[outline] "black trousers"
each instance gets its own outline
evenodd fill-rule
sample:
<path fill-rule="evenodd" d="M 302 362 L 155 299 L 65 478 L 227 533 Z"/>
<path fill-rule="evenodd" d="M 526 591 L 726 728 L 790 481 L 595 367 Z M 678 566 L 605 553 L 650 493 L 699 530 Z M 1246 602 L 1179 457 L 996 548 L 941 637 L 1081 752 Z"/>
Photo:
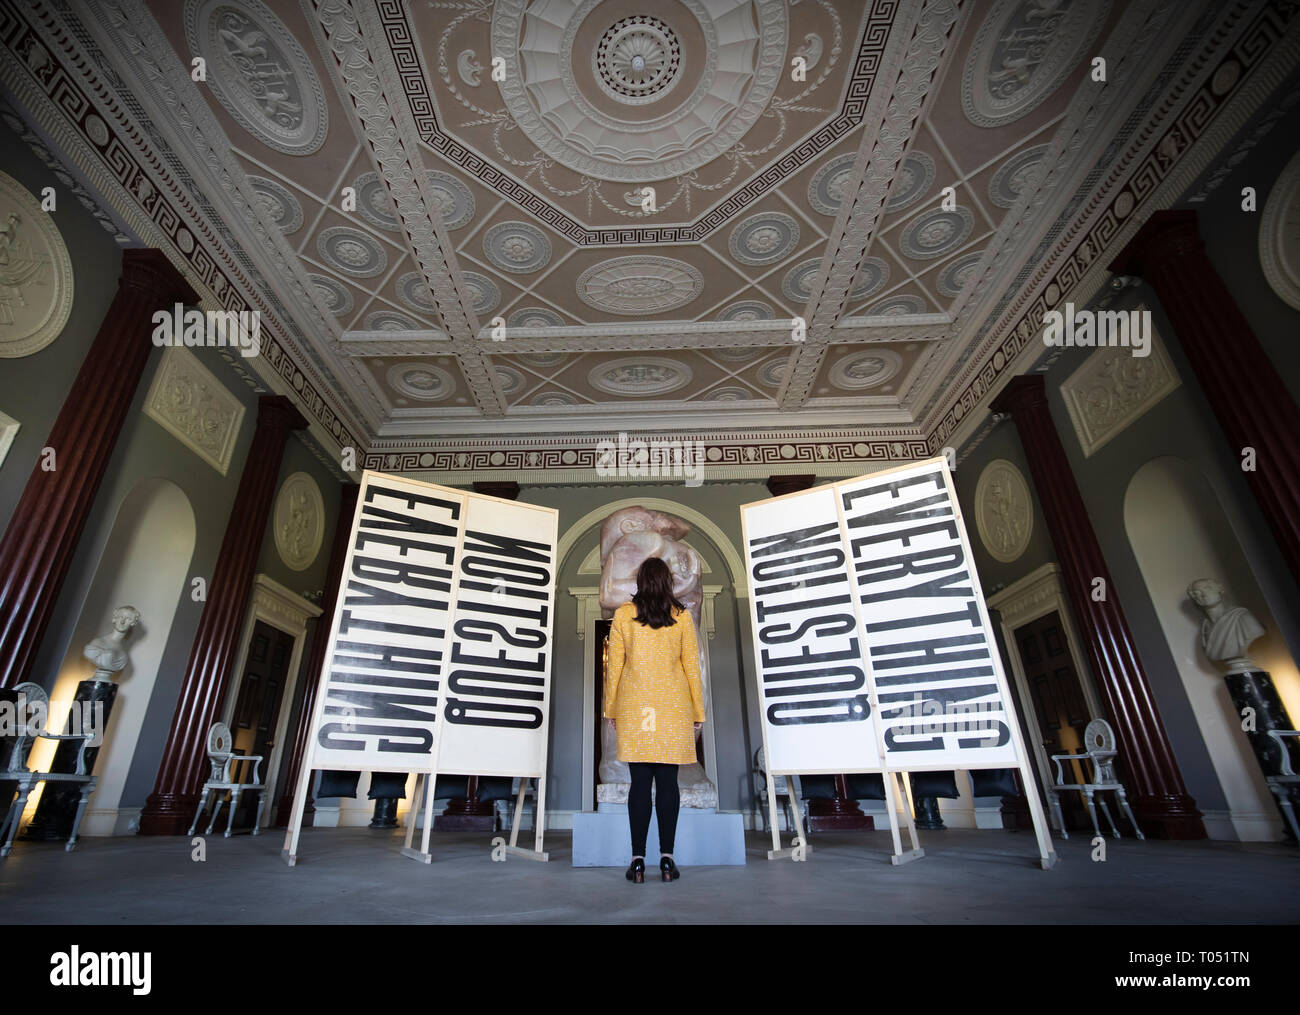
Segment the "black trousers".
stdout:
<path fill-rule="evenodd" d="M 628 810 L 634 856 L 644 856 L 652 806 L 651 783 L 653 779 L 656 791 L 654 808 L 657 814 L 661 853 L 669 854 L 673 851 L 680 799 L 677 778 L 679 765 L 655 763 L 633 763 L 628 764 L 632 776 L 628 799 Z"/>

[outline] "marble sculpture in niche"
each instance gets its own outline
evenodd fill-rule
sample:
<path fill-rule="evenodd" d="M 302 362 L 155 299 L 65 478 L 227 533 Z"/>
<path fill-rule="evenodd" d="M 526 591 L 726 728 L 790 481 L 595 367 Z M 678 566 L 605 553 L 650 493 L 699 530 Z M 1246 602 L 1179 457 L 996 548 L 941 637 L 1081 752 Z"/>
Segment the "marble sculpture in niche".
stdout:
<path fill-rule="evenodd" d="M 639 507 L 626 507 L 609 515 L 602 524 L 600 544 L 601 564 L 600 601 L 603 616 L 609 620 L 619 606 L 631 599 L 636 590 L 636 575 L 642 561 L 657 556 L 668 564 L 674 575 L 674 595 L 688 608 L 698 633 L 701 629 L 703 595 L 701 558 L 694 549 L 680 541 L 691 529 L 685 521 L 672 515 Z M 601 722 L 601 762 L 598 773 L 597 802 L 626 803 L 631 776 L 627 764 L 617 760 L 617 737 L 607 723 Z M 700 764 L 680 766 L 678 776 L 682 807 L 716 808 L 717 791 Z M 705 702 L 710 698 L 705 638 L 700 635 L 701 669 Z"/>

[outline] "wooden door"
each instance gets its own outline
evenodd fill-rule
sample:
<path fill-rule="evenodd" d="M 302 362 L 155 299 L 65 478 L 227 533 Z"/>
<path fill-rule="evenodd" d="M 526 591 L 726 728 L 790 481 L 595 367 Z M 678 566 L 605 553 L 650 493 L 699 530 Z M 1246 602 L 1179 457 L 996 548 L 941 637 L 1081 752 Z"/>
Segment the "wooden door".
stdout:
<path fill-rule="evenodd" d="M 1072 659 L 1059 613 L 1055 611 L 1016 629 L 1014 635 L 1037 718 L 1039 738 L 1048 756 L 1082 749 L 1084 731 L 1091 718 Z M 1069 791 L 1060 795 L 1064 819 L 1069 830 L 1092 830 L 1081 794 Z M 1083 782 L 1090 768 L 1077 762 L 1062 762 L 1067 782 Z M 1055 765 L 1049 765 L 1049 779 L 1055 780 Z"/>
<path fill-rule="evenodd" d="M 257 621 L 250 641 L 247 660 L 231 726 L 235 747 L 240 753 L 263 756 L 259 772 L 259 781 L 266 782 L 269 776 L 268 765 L 275 743 L 276 729 L 294 646 L 294 637 L 261 621 Z M 256 814 L 258 800 L 254 794 L 242 796 L 234 827 L 251 829 Z M 233 769 L 244 782 L 252 779 L 252 763 L 243 763 Z"/>

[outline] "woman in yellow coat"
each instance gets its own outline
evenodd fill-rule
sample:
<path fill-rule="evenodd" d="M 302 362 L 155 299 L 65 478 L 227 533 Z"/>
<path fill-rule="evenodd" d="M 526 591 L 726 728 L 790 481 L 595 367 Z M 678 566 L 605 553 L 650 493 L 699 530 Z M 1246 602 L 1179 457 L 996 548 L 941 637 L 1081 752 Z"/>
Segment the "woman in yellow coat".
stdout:
<path fill-rule="evenodd" d="M 696 762 L 695 734 L 705 719 L 697 636 L 691 615 L 673 595 L 672 573 L 663 560 L 649 557 L 638 569 L 638 590 L 631 601 L 618 608 L 612 620 L 604 686 L 604 716 L 617 729 L 618 759 L 629 764 L 631 780 L 628 802 L 633 858 L 625 877 L 636 883 L 644 882 L 644 859 L 651 809 L 651 781 L 655 783 L 662 881 L 675 881 L 680 875 L 672 856 L 679 807 L 678 766 Z"/>

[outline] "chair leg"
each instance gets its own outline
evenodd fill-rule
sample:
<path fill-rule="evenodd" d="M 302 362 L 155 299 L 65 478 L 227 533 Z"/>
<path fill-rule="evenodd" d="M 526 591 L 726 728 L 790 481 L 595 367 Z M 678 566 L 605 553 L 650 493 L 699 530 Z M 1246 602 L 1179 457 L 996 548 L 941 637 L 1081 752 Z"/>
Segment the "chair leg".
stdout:
<path fill-rule="evenodd" d="M 210 820 L 205 833 L 207 835 L 211 835 L 221 809 L 225 800 L 225 791 L 221 790 L 217 790 L 213 809 Z"/>
<path fill-rule="evenodd" d="M 22 814 L 29 796 L 30 791 L 29 787 L 22 787 L 19 792 L 17 797 L 6 816 L 3 828 L 4 836 L 3 844 L 0 848 L 0 858 L 7 857 L 10 853 L 13 841 L 21 821 Z"/>
<path fill-rule="evenodd" d="M 260 825 L 265 804 L 266 792 L 263 790 L 258 790 L 258 802 L 254 826 L 253 825 L 252 835 L 258 835 L 260 832 Z"/>
<path fill-rule="evenodd" d="M 1096 808 L 1094 802 L 1094 792 L 1091 790 L 1085 790 L 1085 799 L 1087 808 L 1089 812 L 1094 829 L 1094 833 L 1095 837 L 1100 837 L 1101 835 L 1098 823 Z"/>
<path fill-rule="evenodd" d="M 1118 839 L 1121 837 L 1116 826 L 1106 803 L 1104 797 L 1098 796 L 1097 801 L 1100 806 L 1110 828 L 1112 832 L 1112 837 Z"/>
<path fill-rule="evenodd" d="M 188 832 L 188 836 L 194 836 L 199 820 L 206 806 L 211 793 L 211 788 L 204 788 L 202 795 L 191 826 Z"/>
<path fill-rule="evenodd" d="M 1121 807 L 1134 829 L 1136 836 L 1139 840 L 1144 840 L 1145 837 L 1138 824 L 1131 808 L 1128 802 L 1126 792 L 1122 786 L 1116 791 Z"/>
<path fill-rule="evenodd" d="M 95 787 L 94 782 L 83 785 L 70 836 L 65 846 L 65 851 L 70 852 L 77 848 L 79 828 L 90 797 Z"/>
<path fill-rule="evenodd" d="M 1067 828 L 1063 817 L 1063 813 L 1058 793 L 1048 791 L 1048 795 L 1049 799 L 1049 803 L 1056 817 L 1063 839 L 1068 840 L 1069 837 Z"/>
<path fill-rule="evenodd" d="M 232 791 L 232 795 L 228 811 L 227 827 L 223 837 L 231 837 L 232 831 L 233 819 L 238 808 L 240 794 L 242 790 L 236 789 Z"/>

